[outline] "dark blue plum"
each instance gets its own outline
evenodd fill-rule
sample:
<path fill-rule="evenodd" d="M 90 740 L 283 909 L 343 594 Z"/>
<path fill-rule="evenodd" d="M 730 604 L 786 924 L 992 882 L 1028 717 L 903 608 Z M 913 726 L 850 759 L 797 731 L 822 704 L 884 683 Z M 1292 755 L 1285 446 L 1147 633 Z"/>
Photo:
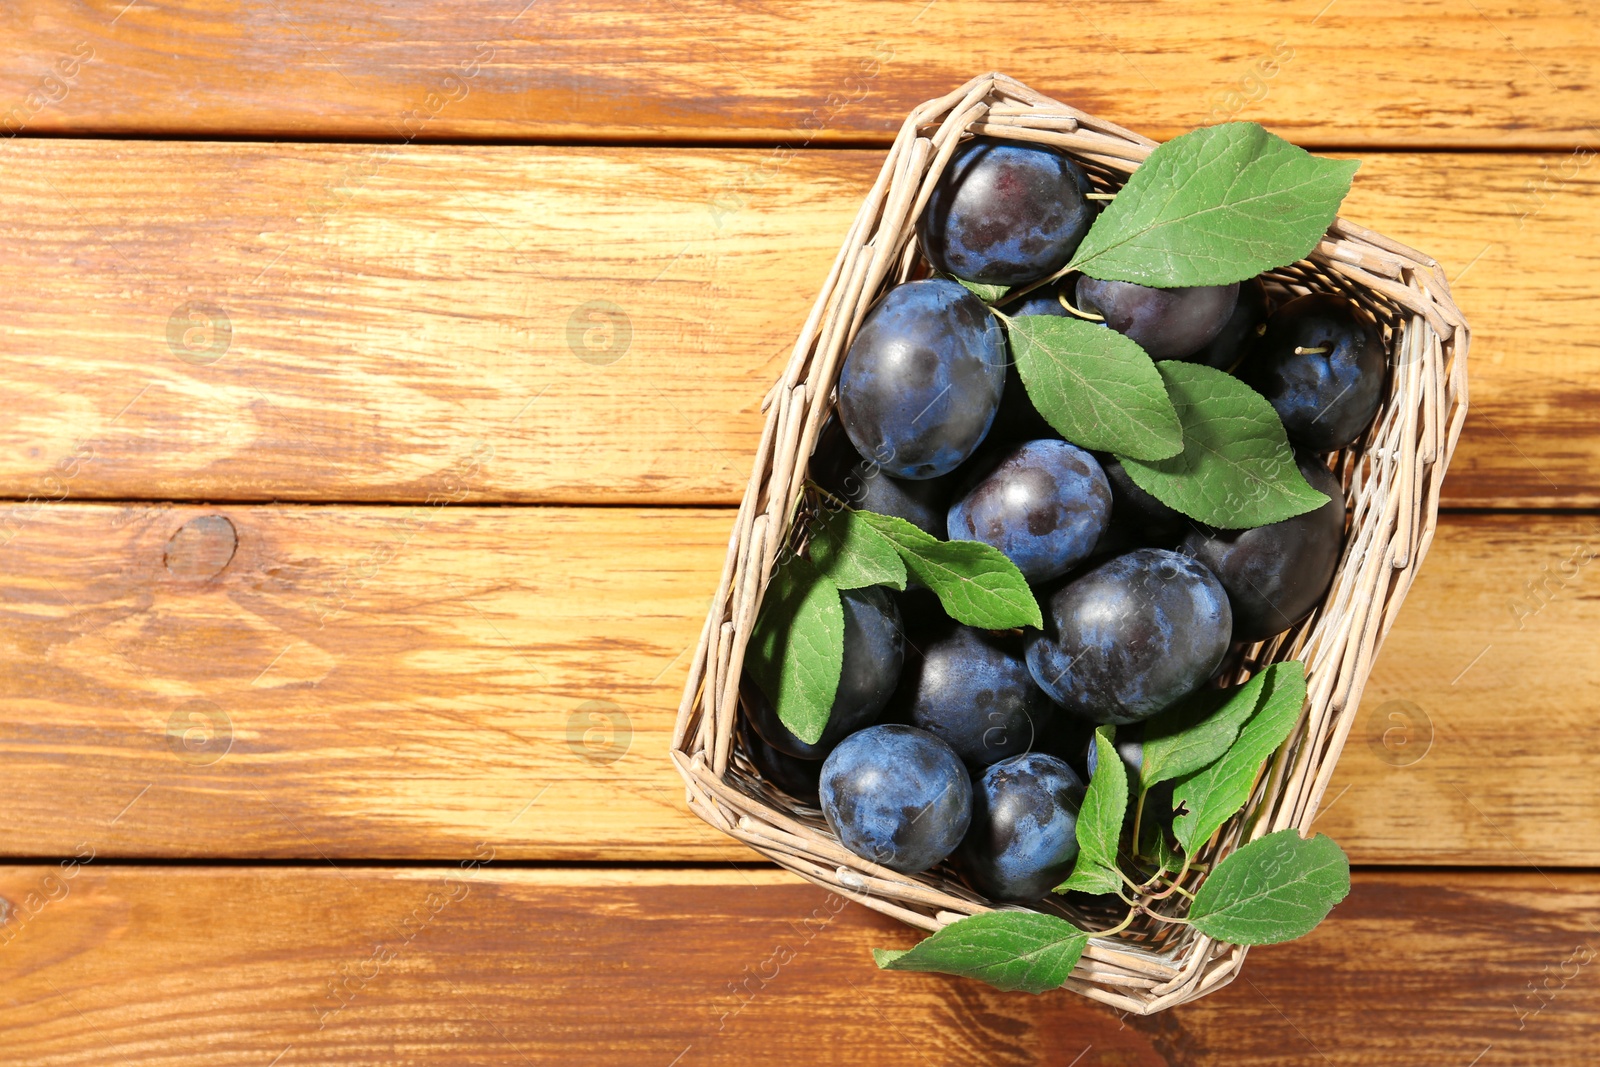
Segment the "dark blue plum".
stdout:
<path fill-rule="evenodd" d="M 1350 446 L 1367 430 L 1381 403 L 1385 373 L 1386 357 L 1378 330 L 1348 299 L 1333 294 L 1319 293 L 1301 296 L 1282 306 L 1267 320 L 1266 329 L 1237 373 L 1239 377 L 1263 395 L 1279 414 L 1291 443 L 1309 452 L 1324 453 Z"/>
<path fill-rule="evenodd" d="M 1141 547 L 1165 547 L 1176 545 L 1192 524 L 1185 516 L 1164 504 L 1133 481 L 1118 458 L 1107 453 L 1099 457 L 1112 497 L 1111 515 L 1105 531 L 1095 548 L 1096 554 L 1111 552 L 1120 553 Z"/>
<path fill-rule="evenodd" d="M 802 759 L 779 751 L 763 740 L 747 723 L 741 731 L 745 751 L 762 778 L 804 805 L 815 808 L 820 806 L 819 788 L 822 760 Z"/>
<path fill-rule="evenodd" d="M 1234 677 L 1236 673 L 1243 664 L 1246 644 L 1238 642 L 1234 642 L 1208 681 L 1208 688 L 1225 688 L 1221 679 Z"/>
<path fill-rule="evenodd" d="M 918 223 L 919 240 L 926 257 L 939 270 L 970 281 L 1011 286 L 1032 282 L 1053 273 L 1066 264 L 1087 231 L 1095 213 L 1085 194 L 1092 189 L 1083 171 L 1065 153 L 1047 146 L 976 137 L 958 147 L 940 178 Z"/>
<path fill-rule="evenodd" d="M 1004 311 L 1014 317 L 1022 315 L 1040 315 L 1056 317 L 1067 317 L 1071 314 L 1061 302 L 1061 295 L 1073 293 L 1075 282 L 1070 276 L 1034 290 L 1015 303 L 1006 305 Z"/>
<path fill-rule="evenodd" d="M 881 724 L 852 733 L 823 762 L 820 789 L 821 808 L 827 823 L 845 847 L 858 856 L 903 873 L 920 873 L 945 859 L 959 844 L 969 825 L 972 805 L 971 782 L 963 763 L 949 745 L 925 731 L 899 724 Z"/>
<path fill-rule="evenodd" d="M 816 744 L 808 744 L 795 735 L 783 724 L 770 700 L 747 673 L 742 677 L 739 689 L 740 703 L 746 718 L 756 736 L 767 739 L 780 751 L 801 759 L 820 761 L 849 732 L 843 719 L 831 718 L 829 726 Z M 836 724 L 840 728 L 830 737 L 830 731 Z"/>
<path fill-rule="evenodd" d="M 1055 589 L 1045 603 L 1046 630 L 1030 632 L 1026 657 L 1034 679 L 1059 705 L 1094 722 L 1124 724 L 1145 720 L 1205 683 L 1228 650 L 1232 621 L 1227 594 L 1212 572 L 1189 557 L 1163 549 L 1139 549 L 1108 561 Z"/>
<path fill-rule="evenodd" d="M 933 635 L 952 624 L 936 594 L 925 586 L 911 583 L 908 579 L 907 589 L 896 594 L 908 647 L 907 652 L 906 671 L 910 670 L 910 659 L 914 653 L 913 645 L 919 646 Z M 903 671 L 901 690 L 905 689 L 904 679 L 907 675 Z"/>
<path fill-rule="evenodd" d="M 902 683 L 910 723 L 945 740 L 967 764 L 982 767 L 1029 750 L 1056 710 L 1029 674 L 1020 641 L 1013 635 L 990 632 L 954 623 L 920 642 L 920 650 L 909 651 Z"/>
<path fill-rule="evenodd" d="M 1088 452 L 1063 440 L 1028 441 L 1009 452 L 949 510 L 947 528 L 950 539 L 982 541 L 1000 550 L 1017 566 L 1029 583 L 1045 582 L 1063 574 L 1090 554 L 1111 516 L 1111 490 L 1097 460 Z"/>
<path fill-rule="evenodd" d="M 984 446 L 1051 438 L 1059 439 L 1061 435 L 1040 414 L 1029 397 L 1021 375 L 1013 372 L 1008 374 L 999 410 Z M 1066 316 L 1067 312 L 1056 297 L 1069 282 L 1064 279 L 1036 291 L 1005 311 L 1012 316 L 1031 315 Z M 983 458 L 981 453 L 969 464 Z"/>
<path fill-rule="evenodd" d="M 897 602 L 889 591 L 879 586 L 840 592 L 844 618 L 844 648 L 839 685 L 826 728 L 816 744 L 805 743 L 784 725 L 771 703 L 752 682 L 740 687 L 750 724 L 763 739 L 780 751 L 802 759 L 823 759 L 842 738 L 876 720 L 898 685 L 904 658 L 904 640 Z"/>
<path fill-rule="evenodd" d="M 988 466 L 994 458 L 983 456 L 986 450 L 993 447 L 997 453 L 1006 445 L 1041 439 L 1060 439 L 1060 435 L 1040 414 L 1027 394 L 1025 385 L 1019 373 L 1009 373 L 997 415 L 982 448 L 965 466 Z M 963 471 L 957 471 L 953 478 L 961 478 Z"/>
<path fill-rule="evenodd" d="M 1205 364 L 1224 371 L 1230 371 L 1239 364 L 1264 330 L 1268 312 L 1268 301 L 1265 288 L 1258 277 L 1240 284 L 1238 299 L 1233 312 L 1220 332 L 1200 350 L 1186 357 L 1187 361 Z"/>
<path fill-rule="evenodd" d="M 930 479 L 951 472 L 976 450 L 992 424 L 1004 390 L 1008 358 L 1004 333 L 981 299 L 950 279 L 926 279 L 896 286 L 869 311 L 847 355 L 838 386 L 839 417 L 859 454 L 878 463 L 885 472 L 899 478 Z"/>
<path fill-rule="evenodd" d="M 1216 575 L 1228 593 L 1233 617 L 1233 641 L 1254 642 L 1279 634 L 1308 615 L 1322 601 L 1331 582 L 1343 546 L 1346 507 L 1342 486 L 1326 466 L 1309 457 L 1300 457 L 1299 468 L 1311 486 L 1331 498 L 1319 509 L 1275 523 L 1246 530 L 1217 530 L 1206 527 L 1192 529 L 1179 549 L 1202 563 Z"/>
<path fill-rule="evenodd" d="M 1027 753 L 990 766 L 973 788 L 971 824 L 958 852 L 958 862 L 974 888 L 993 900 L 1028 901 L 1040 899 L 1067 878 L 1079 850 L 1075 835 L 1076 824 L 1085 789 L 1082 780 L 1066 762 L 1045 753 Z"/>
<path fill-rule="evenodd" d="M 1113 745 L 1125 767 L 1130 781 L 1137 781 L 1142 767 L 1143 750 L 1142 745 L 1142 729 L 1137 725 L 1118 729 L 1113 741 Z M 1097 771 L 1098 757 L 1098 747 L 1092 735 L 1086 746 L 1083 760 L 1090 781 Z"/>
<path fill-rule="evenodd" d="M 837 419 L 830 419 L 824 427 L 812 460 L 812 476 L 820 486 L 853 508 L 902 518 L 940 540 L 945 538 L 946 520 L 955 474 L 927 480 L 908 480 L 891 477 L 877 464 L 860 456 L 855 450 Z"/>
<path fill-rule="evenodd" d="M 897 687 L 903 664 L 904 640 L 898 605 L 892 591 L 879 586 L 840 591 L 844 620 L 844 650 L 839 687 L 834 706 L 835 714 L 842 705 L 870 709 L 867 714 L 877 716 Z"/>
<path fill-rule="evenodd" d="M 1078 310 L 1103 316 L 1107 326 L 1137 342 L 1154 360 L 1181 359 L 1192 356 L 1215 338 L 1229 321 L 1238 301 L 1239 283 L 1220 286 L 1156 288 L 1120 281 L 1103 281 L 1080 276 L 1076 288 Z"/>
<path fill-rule="evenodd" d="M 1040 737 L 1033 750 L 1047 753 L 1065 761 L 1082 777 L 1087 778 L 1087 772 L 1083 759 L 1086 745 L 1091 742 L 1096 724 L 1076 715 L 1063 713 L 1057 706 L 1057 714 L 1049 717 Z"/>

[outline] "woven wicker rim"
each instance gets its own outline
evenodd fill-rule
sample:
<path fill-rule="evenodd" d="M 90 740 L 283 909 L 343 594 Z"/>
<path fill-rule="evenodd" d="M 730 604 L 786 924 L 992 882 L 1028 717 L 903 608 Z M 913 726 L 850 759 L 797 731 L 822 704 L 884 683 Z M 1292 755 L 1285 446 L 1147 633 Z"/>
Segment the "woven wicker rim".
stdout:
<path fill-rule="evenodd" d="M 869 306 L 886 288 L 927 272 L 914 238 L 915 222 L 963 134 L 985 134 L 1058 146 L 1082 164 L 1099 190 L 1115 191 L 1157 143 L 1037 93 L 1010 77 L 991 72 L 915 109 L 904 122 L 800 333 L 787 369 L 765 397 L 766 422 L 720 578 L 692 663 L 672 742 L 671 755 L 686 783 L 688 804 L 704 820 L 821 887 L 928 932 L 965 916 L 996 909 L 941 866 L 919 876 L 906 876 L 862 859 L 841 847 L 819 815 L 766 784 L 735 745 L 740 667 L 768 579 L 784 544 L 794 545 L 807 463 L 832 406 L 839 365 Z M 1308 701 L 1289 740 L 1267 764 L 1245 808 L 1195 858 L 1211 865 L 1241 844 L 1289 826 L 1308 831 L 1351 727 L 1378 647 L 1389 630 L 1434 534 L 1441 483 L 1465 419 L 1468 328 L 1451 300 L 1445 275 L 1434 259 L 1339 218 L 1308 259 L 1267 275 L 1276 296 L 1334 290 L 1361 302 L 1380 323 L 1389 351 L 1389 386 L 1375 423 L 1361 441 L 1336 457 L 1335 471 L 1346 488 L 1349 527 L 1345 550 L 1323 606 L 1287 633 L 1248 649 L 1234 681 L 1278 660 L 1297 658 L 1307 665 Z M 1115 937 L 1093 939 L 1064 987 L 1120 1009 L 1146 1015 L 1196 998 L 1231 981 L 1246 954 L 1244 947 L 1214 941 L 1187 927 L 1142 921 Z M 1061 913 L 1093 929 L 1110 924 L 1062 903 Z"/>

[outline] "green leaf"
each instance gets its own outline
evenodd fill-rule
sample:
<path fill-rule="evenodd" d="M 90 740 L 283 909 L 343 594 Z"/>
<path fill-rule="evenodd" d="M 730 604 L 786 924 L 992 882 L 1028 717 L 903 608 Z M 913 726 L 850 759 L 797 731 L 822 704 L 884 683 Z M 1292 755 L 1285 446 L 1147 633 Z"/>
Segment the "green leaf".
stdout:
<path fill-rule="evenodd" d="M 1266 399 L 1230 374 L 1207 366 L 1179 361 L 1165 361 L 1156 365 L 1166 384 L 1182 425 L 1183 449 L 1178 456 L 1152 461 L 1122 455 L 1124 469 L 1135 483 L 1168 506 L 1205 524 L 1226 529 L 1244 529 L 1276 522 L 1319 508 L 1330 498 L 1310 486 L 1299 471 L 1279 417 Z"/>
<path fill-rule="evenodd" d="M 1145 790 L 1158 783 L 1203 769 L 1224 754 L 1238 736 L 1242 725 L 1257 708 L 1266 690 L 1270 668 L 1255 675 L 1243 685 L 1229 690 L 1201 690 L 1147 722 L 1144 733 L 1141 784 Z"/>
<path fill-rule="evenodd" d="M 1306 701 L 1306 687 L 1303 664 L 1295 660 L 1271 665 L 1265 670 L 1262 697 L 1233 742 L 1219 760 L 1202 769 L 1178 779 L 1174 792 L 1174 802 L 1187 809 L 1174 820 L 1174 834 L 1190 856 L 1246 803 L 1265 761 L 1286 740 Z"/>
<path fill-rule="evenodd" d="M 1001 551 L 987 544 L 974 541 L 940 541 L 903 519 L 869 512 L 856 513 L 896 549 L 910 573 L 936 594 L 948 615 L 962 623 L 985 629 L 1008 629 L 1024 626 L 1043 627 L 1041 608 L 1019 570 Z"/>
<path fill-rule="evenodd" d="M 827 724 L 841 675 L 844 631 L 843 608 L 836 585 L 806 560 L 795 556 L 780 568 L 768 587 L 745 657 L 745 665 L 787 728 L 810 745 L 819 740 Z"/>
<path fill-rule="evenodd" d="M 1141 846 L 1143 853 L 1153 858 L 1158 866 L 1173 874 L 1183 868 L 1185 861 L 1184 854 L 1168 840 L 1168 836 L 1160 824 L 1160 820 L 1152 817 L 1147 806 L 1144 826 L 1150 828 L 1142 834 L 1146 839 L 1146 844 Z"/>
<path fill-rule="evenodd" d="M 1137 821 L 1140 828 L 1136 854 L 1145 872 L 1152 873 L 1158 868 L 1172 874 L 1185 867 L 1184 854 L 1170 840 L 1169 828 L 1171 820 L 1170 792 L 1146 792 L 1138 803 L 1142 804 L 1142 813 Z"/>
<path fill-rule="evenodd" d="M 954 279 L 985 302 L 991 304 L 1003 296 L 1009 290 L 1010 286 L 977 282 L 959 278 Z"/>
<path fill-rule="evenodd" d="M 1239 281 L 1307 257 L 1331 225 L 1360 163 L 1317 158 L 1253 123 L 1231 123 L 1192 131 L 1157 147 L 1095 221 L 1069 265 L 1097 279 L 1125 281 L 1160 287 L 1221 285 Z"/>
<path fill-rule="evenodd" d="M 1076 827 L 1079 854 L 1069 878 L 1055 889 L 1056 893 L 1075 890 L 1091 893 L 1107 893 L 1117 891 L 1123 885 L 1118 865 L 1118 847 L 1128 800 L 1128 785 L 1125 767 L 1113 744 L 1114 726 L 1100 726 L 1095 733 L 1096 771 L 1089 784 L 1080 810 Z"/>
<path fill-rule="evenodd" d="M 846 506 L 826 513 L 817 526 L 809 544 L 811 561 L 840 589 L 852 589 L 875 585 L 886 585 L 901 590 L 905 589 L 906 569 L 896 549 L 853 510 Z"/>
<path fill-rule="evenodd" d="M 949 924 L 906 951 L 873 949 L 876 965 L 885 970 L 932 971 L 978 979 L 1003 990 L 1038 994 L 1058 988 L 1067 980 L 1091 936 L 1056 916 L 1022 911 L 996 911 L 967 917 Z"/>
<path fill-rule="evenodd" d="M 1175 456 L 1183 450 L 1183 434 L 1176 410 L 1156 366 L 1138 344 L 1111 329 L 1074 318 L 1025 314 L 1009 320 L 1009 333 L 1015 362 L 1031 401 L 1045 419 L 1068 440 L 1082 447 L 1152 460 Z"/>
<path fill-rule="evenodd" d="M 1324 834 L 1305 840 L 1296 829 L 1288 828 L 1248 843 L 1224 859 L 1203 883 L 1189 909 L 1189 921 L 1201 932 L 1222 941 L 1246 945 L 1272 944 L 1292 940 L 1309 932 L 1350 892 L 1349 860 L 1337 844 Z"/>

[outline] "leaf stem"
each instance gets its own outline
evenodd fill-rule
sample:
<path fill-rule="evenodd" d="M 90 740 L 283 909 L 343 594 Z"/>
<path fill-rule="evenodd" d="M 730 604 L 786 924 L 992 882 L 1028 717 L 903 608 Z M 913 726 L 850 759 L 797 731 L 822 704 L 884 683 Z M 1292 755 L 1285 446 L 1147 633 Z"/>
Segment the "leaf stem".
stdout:
<path fill-rule="evenodd" d="M 1166 923 L 1177 925 L 1191 925 L 1190 920 L 1186 918 L 1164 915 L 1141 905 L 1140 910 L 1145 914 L 1153 918 Z"/>
<path fill-rule="evenodd" d="M 1189 873 L 1189 856 L 1184 856 L 1184 864 L 1178 872 L 1166 881 L 1166 888 L 1150 897 L 1153 901 L 1163 901 L 1173 893 L 1173 888 L 1191 899 L 1195 899 L 1193 895 L 1179 887 L 1178 883 Z"/>
<path fill-rule="evenodd" d="M 850 509 L 850 505 L 811 479 L 806 479 L 804 486 L 816 492 L 819 496 L 836 505 L 841 509 Z"/>
<path fill-rule="evenodd" d="M 1156 900 L 1166 899 L 1175 891 L 1192 900 L 1194 896 L 1178 884 L 1190 869 L 1190 859 L 1186 856 L 1185 861 L 1180 871 L 1169 880 L 1168 888 L 1160 893 L 1151 895 L 1150 900 Z"/>
<path fill-rule="evenodd" d="M 1114 200 L 1117 194 L 1116 193 L 1094 192 L 1084 194 L 1086 200 L 1109 201 Z"/>
<path fill-rule="evenodd" d="M 1168 873 L 1168 869 L 1162 864 L 1145 882 L 1141 883 L 1138 887 L 1141 892 L 1148 891 L 1150 887 L 1160 880 Z"/>
<path fill-rule="evenodd" d="M 1136 805 L 1133 826 L 1132 841 L 1135 855 L 1139 854 L 1141 843 L 1142 814 L 1149 788 L 1141 785 L 1140 791 Z"/>
<path fill-rule="evenodd" d="M 1176 924 L 1188 924 L 1189 920 L 1177 917 L 1163 915 L 1153 910 L 1144 903 L 1128 897 L 1119 886 L 1116 895 L 1137 912 L 1146 914 L 1161 921 Z"/>
<path fill-rule="evenodd" d="M 1091 938 L 1106 937 L 1119 933 L 1128 928 L 1132 923 L 1139 910 L 1139 906 L 1133 902 L 1129 901 L 1130 909 L 1126 917 L 1117 926 L 1101 931 L 1085 931 Z"/>

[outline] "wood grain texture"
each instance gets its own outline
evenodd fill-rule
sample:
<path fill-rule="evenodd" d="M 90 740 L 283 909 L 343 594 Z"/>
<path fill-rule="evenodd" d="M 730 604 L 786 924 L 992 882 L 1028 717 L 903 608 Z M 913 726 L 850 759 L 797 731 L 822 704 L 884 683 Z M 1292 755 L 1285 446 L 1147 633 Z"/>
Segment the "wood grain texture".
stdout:
<path fill-rule="evenodd" d="M 107 868 L 88 862 L 66 879 L 53 866 L 0 868 L 0 892 L 17 910 L 0 932 L 1 1017 L 8 1063 L 24 1067 L 118 1063 L 133 1067 L 294 1067 L 307 1064 L 603 1064 L 990 1065 L 1075 1064 L 1079 1067 L 1300 1067 L 1388 1067 L 1399 1063 L 1588 1065 L 1600 1011 L 1593 912 L 1600 904 L 1600 880 L 1591 874 L 1356 873 L 1353 895 L 1304 941 L 1252 951 L 1238 980 L 1204 1000 L 1153 1018 L 1126 1017 L 1069 994 L 1001 994 L 969 980 L 875 971 L 869 948 L 910 946 L 913 931 L 776 871 L 650 872 L 465 870 Z"/>
<path fill-rule="evenodd" d="M 125 507 L 67 504 L 40 508 L 0 551 L 0 763 L 7 769 L 8 817 L 0 823 L 0 855 L 66 856 L 91 828 L 103 853 L 125 856 L 461 859 L 486 841 L 506 859 L 705 860 L 752 855 L 689 815 L 666 751 L 687 664 L 723 560 L 732 511 L 438 507 Z M 1600 747 L 1600 664 L 1590 648 L 1600 621 L 1600 519 L 1590 516 L 1448 516 L 1379 664 L 1319 822 L 1358 862 L 1600 865 L 1595 829 L 1600 797 L 1590 754 Z"/>
<path fill-rule="evenodd" d="M 677 699 L 726 546 L 730 513 L 596 509 L 354 508 L 127 508 L 63 505 L 41 510 L 0 552 L 5 596 L 0 760 L 29 812 L 5 819 L 3 854 L 68 851 L 87 826 L 107 828 L 107 848 L 126 855 L 452 858 L 487 840 L 508 856 L 566 859 L 738 856 L 742 850 L 689 815 L 666 753 Z M 196 559 L 214 567 L 230 537 L 238 545 L 221 568 L 194 574 Z"/>
<path fill-rule="evenodd" d="M 27 499 L 422 500 L 456 481 L 469 501 L 733 503 L 741 496 L 761 425 L 759 401 L 776 377 L 879 160 L 876 153 L 415 147 L 39 141 L 0 141 L 0 198 L 10 206 L 0 230 L 0 409 L 16 412 L 0 429 L 0 496 Z M 1472 414 L 1444 495 L 1456 505 L 1600 506 L 1600 433 L 1590 415 L 1597 403 L 1597 254 L 1586 236 L 1600 227 L 1599 172 L 1561 156 L 1378 155 L 1364 162 L 1345 214 L 1433 253 L 1458 277 L 1458 299 L 1473 326 Z"/>
<path fill-rule="evenodd" d="M 897 0 L 893 2 L 676 0 L 670 12 L 645 11 L 625 0 L 551 0 L 461 4 L 420 0 L 358 6 L 327 0 L 240 5 L 213 0 L 129 4 L 124 0 L 14 0 L 0 16 L 0 97 L 12 110 L 10 130 L 56 133 L 183 133 L 400 138 L 769 138 L 790 141 L 886 140 L 912 106 L 995 68 L 1106 118 L 1160 137 L 1237 115 L 1266 122 L 1302 142 L 1343 145 L 1594 146 L 1599 55 L 1588 10 L 1551 0 L 1450 5 L 1436 0 L 1399 4 L 1370 0 L 1264 5 L 1235 0 L 1197 5 L 1179 3 Z M 86 56 L 69 78 L 56 63 Z"/>
<path fill-rule="evenodd" d="M 0 480 L 0 495 L 53 497 L 425 500 L 443 484 L 461 482 L 470 499 L 730 502 L 742 488 L 760 422 L 756 409 L 803 317 L 804 291 L 818 285 L 868 168 L 866 158 L 827 156 L 806 185 L 768 184 L 761 210 L 740 210 L 717 231 L 710 197 L 760 160 L 756 154 L 587 152 L 516 149 L 413 149 L 397 155 L 386 147 L 10 142 L 0 144 L 0 198 L 30 190 L 45 218 L 20 208 L 0 225 L 0 288 L 22 285 L 5 304 L 0 404 L 24 410 L 0 445 L 24 470 Z"/>
<path fill-rule="evenodd" d="M 1589 767 L 1600 744 L 1600 658 L 1594 654 L 1592 635 L 1600 630 L 1600 516 L 1453 515 L 1443 518 L 1435 544 L 1382 652 L 1316 825 L 1366 862 L 1430 862 L 1526 866 L 1600 863 L 1600 850 L 1576 847 L 1565 806 L 1570 797 L 1589 807 L 1600 801 Z"/>

